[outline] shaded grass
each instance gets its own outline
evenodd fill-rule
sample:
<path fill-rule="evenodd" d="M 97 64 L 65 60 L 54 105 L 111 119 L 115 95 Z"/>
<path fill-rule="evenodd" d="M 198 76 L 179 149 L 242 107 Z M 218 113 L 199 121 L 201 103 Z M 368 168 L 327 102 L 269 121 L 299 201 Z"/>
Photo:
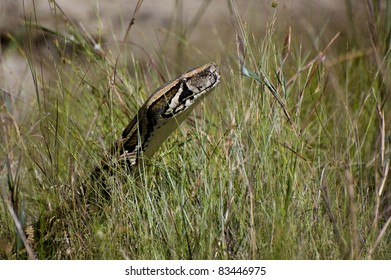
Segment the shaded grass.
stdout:
<path fill-rule="evenodd" d="M 58 61 L 54 56 L 45 62 L 56 69 L 56 80 L 46 84 L 40 70 L 31 63 L 31 68 L 36 84 L 36 101 L 25 120 L 16 120 L 6 105 L 2 105 L 3 155 L 7 167 L 1 173 L 3 199 L 11 202 L 24 226 L 34 224 L 34 240 L 29 242 L 38 258 L 51 259 L 324 259 L 366 258 L 389 259 L 390 228 L 384 228 L 389 217 L 390 184 L 385 171 L 389 157 L 389 137 L 383 132 L 389 130 L 389 103 L 384 102 L 389 89 L 384 73 L 389 72 L 389 54 L 376 49 L 351 58 L 351 52 L 364 50 L 358 45 L 350 52 L 331 44 L 324 55 L 313 49 L 304 50 L 294 35 L 289 46 L 273 30 L 274 20 L 263 38 L 254 38 L 247 30 L 238 31 L 243 39 L 243 50 L 238 51 L 243 63 L 255 76 L 242 76 L 235 60 L 222 64 L 223 78 L 220 86 L 176 133 L 172 135 L 152 159 L 146 160 L 135 177 L 118 169 L 118 176 L 109 179 L 112 190 L 111 199 L 92 206 L 76 197 L 83 179 L 87 178 L 146 97 L 149 91 L 160 84 L 159 68 L 154 63 L 142 64 L 131 58 L 128 65 L 117 65 L 113 84 L 113 62 L 92 49 L 84 35 L 74 26 L 69 26 L 76 35 L 70 50 L 59 44 L 55 52 L 62 58 Z M 13 222 L 3 202 L 0 207 L 1 254 L 7 259 L 26 258 L 24 247 L 18 243 Z M 268 87 L 255 78 L 264 76 L 270 82 L 289 113 L 290 122 Z M 101 182 L 86 182 L 89 188 L 99 190 Z M 384 194 L 378 196 L 381 179 L 386 181 Z M 26 59 L 32 60 L 36 54 L 26 53 Z M 376 243 L 383 227 L 385 232 Z"/>

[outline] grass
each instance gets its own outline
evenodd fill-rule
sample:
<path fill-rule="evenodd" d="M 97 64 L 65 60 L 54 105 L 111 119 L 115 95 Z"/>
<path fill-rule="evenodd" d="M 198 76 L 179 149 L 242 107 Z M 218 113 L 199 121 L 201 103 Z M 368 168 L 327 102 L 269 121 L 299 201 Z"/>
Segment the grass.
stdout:
<path fill-rule="evenodd" d="M 36 84 L 36 97 L 24 119 L 17 119 L 14 112 L 17 105 L 5 92 L 1 110 L 2 148 L 1 188 L 3 201 L 0 205 L 0 254 L 5 259 L 21 259 L 34 256 L 41 259 L 362 259 L 391 259 L 390 213 L 391 193 L 388 171 L 390 155 L 390 78 L 390 55 L 386 40 L 387 30 L 383 30 L 384 11 L 375 9 L 367 17 L 373 24 L 371 36 L 373 45 L 369 47 L 357 37 L 347 51 L 340 36 L 323 38 L 319 48 L 307 47 L 293 35 L 284 36 L 273 31 L 278 19 L 273 19 L 263 38 L 254 36 L 237 21 L 239 47 L 236 53 L 225 49 L 220 56 L 239 57 L 239 63 L 234 59 L 221 63 L 222 81 L 219 87 L 165 143 L 156 155 L 142 166 L 136 178 L 118 170 L 123 175 L 111 179 L 112 195 L 109 201 L 101 201 L 95 208 L 79 201 L 74 194 L 121 132 L 151 91 L 162 83 L 159 69 L 171 69 L 159 56 L 158 63 L 144 64 L 129 55 L 127 63 L 115 65 L 108 49 L 104 55 L 93 48 L 82 31 L 70 22 L 67 30 L 76 39 L 65 44 L 60 34 L 40 33 L 47 42 L 56 46 L 41 66 L 35 66 L 40 54 L 15 42 L 18 49 L 31 64 L 30 69 Z M 56 77 L 47 83 L 39 67 L 51 67 Z M 24 233 L 14 227 L 18 222 L 29 232 L 33 223 L 35 233 L 26 236 L 28 246 L 23 245 Z M 26 29 L 29 36 L 39 31 L 27 22 Z M 88 188 L 100 190 L 100 182 L 87 182 Z M 163 75 L 174 78 L 174 73 Z"/>

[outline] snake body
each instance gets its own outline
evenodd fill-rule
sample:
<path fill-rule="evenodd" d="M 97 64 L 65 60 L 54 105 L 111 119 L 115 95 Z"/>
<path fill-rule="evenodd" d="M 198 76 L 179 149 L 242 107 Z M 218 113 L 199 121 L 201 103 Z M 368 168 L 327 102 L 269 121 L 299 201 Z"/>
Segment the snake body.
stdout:
<path fill-rule="evenodd" d="M 158 88 L 145 102 L 131 121 L 124 130 L 112 149 L 111 156 L 116 160 L 123 162 L 130 168 L 138 164 L 141 156 L 142 155 L 149 159 L 158 149 L 172 132 L 178 127 L 180 123 L 186 119 L 194 107 L 218 85 L 220 81 L 219 67 L 214 63 L 209 63 L 202 66 L 190 70 Z"/>
<path fill-rule="evenodd" d="M 141 158 L 151 158 L 167 138 L 188 116 L 195 106 L 215 88 L 219 84 L 220 80 L 219 67 L 214 63 L 209 63 L 202 66 L 192 69 L 163 85 L 153 92 L 138 111 L 134 117 L 126 127 L 119 138 L 113 146 L 109 155 L 103 159 L 101 165 L 95 168 L 90 177 L 93 185 L 98 184 L 102 187 L 89 189 L 86 184 L 82 184 L 81 192 L 87 197 L 92 193 L 98 194 L 98 198 L 92 199 L 96 201 L 100 197 L 110 198 L 110 189 L 107 184 L 107 176 L 111 176 L 115 174 L 119 166 L 124 167 L 127 171 L 132 173 L 136 170 Z"/>

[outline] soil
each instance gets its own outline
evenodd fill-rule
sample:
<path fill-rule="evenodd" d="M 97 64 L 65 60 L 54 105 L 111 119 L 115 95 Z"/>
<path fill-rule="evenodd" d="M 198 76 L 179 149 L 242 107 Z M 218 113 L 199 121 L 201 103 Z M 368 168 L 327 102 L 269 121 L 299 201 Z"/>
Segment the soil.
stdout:
<path fill-rule="evenodd" d="M 66 36 L 69 25 L 73 24 L 105 50 L 109 50 L 115 55 L 121 43 L 136 6 L 137 0 L 60 0 L 52 1 L 42 0 L 28 1 L 0 0 L 0 33 L 1 37 L 0 58 L 0 91 L 5 95 L 29 104 L 29 98 L 35 96 L 33 83 L 26 55 L 12 43 L 14 39 L 23 46 L 33 46 L 33 52 L 44 60 L 48 54 L 48 39 L 35 29 L 28 33 L 24 22 L 32 22 Z M 162 56 L 168 65 L 182 70 L 209 61 L 226 61 L 234 56 L 236 45 L 235 40 L 236 32 L 235 21 L 227 1 L 219 0 L 207 1 L 145 0 L 138 13 L 126 44 L 134 56 L 145 60 L 152 56 Z M 343 34 L 348 23 L 344 2 L 337 0 L 282 0 L 278 1 L 264 0 L 235 1 L 239 16 L 254 36 L 261 43 L 275 15 L 276 19 L 274 29 L 283 32 L 279 39 L 283 40 L 290 25 L 295 39 L 304 40 L 311 37 L 310 44 L 316 44 L 315 38 L 321 38 L 327 41 L 340 30 Z M 52 70 L 41 66 L 44 79 L 50 79 Z M 351 20 L 357 19 L 362 5 L 357 3 L 357 14 Z M 43 60 L 34 59 L 34 63 L 38 66 Z M 272 2 L 278 2 L 277 8 L 272 8 Z"/>

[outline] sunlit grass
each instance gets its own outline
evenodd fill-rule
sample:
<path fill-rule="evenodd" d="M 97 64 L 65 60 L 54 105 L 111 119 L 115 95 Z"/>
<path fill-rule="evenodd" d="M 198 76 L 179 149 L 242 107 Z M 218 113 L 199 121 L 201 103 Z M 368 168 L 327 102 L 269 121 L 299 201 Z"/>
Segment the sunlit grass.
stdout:
<path fill-rule="evenodd" d="M 0 204 L 0 252 L 2 257 L 12 259 L 27 258 L 26 251 L 6 206 L 13 205 L 23 226 L 34 225 L 34 240 L 27 242 L 38 258 L 47 259 L 321 259 L 369 258 L 390 259 L 390 231 L 386 222 L 389 217 L 390 193 L 387 166 L 389 155 L 389 103 L 385 103 L 385 93 L 390 89 L 383 73 L 389 71 L 389 53 L 380 53 L 381 65 L 369 54 L 354 56 L 334 44 L 333 38 L 325 39 L 324 53 L 305 47 L 293 35 L 288 46 L 270 25 L 265 38 L 256 38 L 247 31 L 239 32 L 242 45 L 236 53 L 224 53 L 220 56 L 240 57 L 241 63 L 252 73 L 245 76 L 237 61 L 222 62 L 215 58 L 222 71 L 222 83 L 168 140 L 153 158 L 144 162 L 136 174 L 124 174 L 124 170 L 118 170 L 119 175 L 107 180 L 111 188 L 111 197 L 106 201 L 98 195 L 103 182 L 90 182 L 89 176 L 148 95 L 149 89 L 159 87 L 161 82 L 157 65 L 145 64 L 131 58 L 128 65 L 120 64 L 92 49 L 75 26 L 71 26 L 77 35 L 70 51 L 59 45 L 56 50 L 61 59 L 50 58 L 45 63 L 55 69 L 55 79 L 45 84 L 40 71 L 32 63 L 31 68 L 36 84 L 36 99 L 25 119 L 16 121 L 7 106 L 2 104 L 1 125 L 3 138 L 1 184 L 4 203 Z M 83 184 L 97 191 L 96 206 L 77 195 Z M 26 59 L 32 60 L 37 54 L 26 52 Z M 383 181 L 385 186 L 382 194 L 376 196 Z M 271 93 L 271 84 L 281 103 Z"/>

